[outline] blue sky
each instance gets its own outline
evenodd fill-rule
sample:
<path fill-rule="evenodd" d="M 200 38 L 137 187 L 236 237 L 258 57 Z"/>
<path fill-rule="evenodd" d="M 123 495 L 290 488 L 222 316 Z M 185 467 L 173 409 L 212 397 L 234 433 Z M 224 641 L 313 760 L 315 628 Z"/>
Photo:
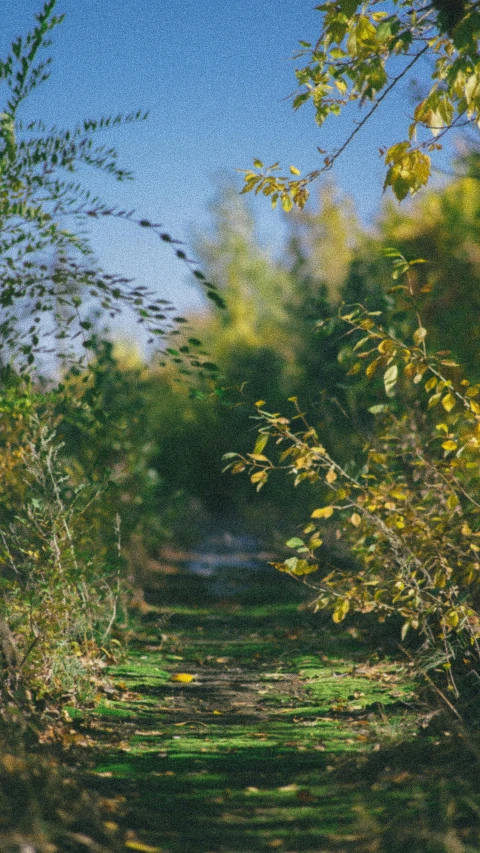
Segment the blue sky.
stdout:
<path fill-rule="evenodd" d="M 140 215 L 161 223 L 174 236 L 184 240 L 192 229 L 208 227 L 207 207 L 221 175 L 236 178 L 235 168 L 249 167 L 256 156 L 268 163 L 278 160 L 286 167 L 292 162 L 303 171 L 316 168 L 321 161 L 316 145 L 326 149 L 338 146 L 352 127 L 351 117 L 332 120 L 319 130 L 308 106 L 295 114 L 287 97 L 295 88 L 293 55 L 300 39 L 316 40 L 321 16 L 308 0 L 204 0 L 64 0 L 58 0 L 57 13 L 65 13 L 65 21 L 54 31 L 51 51 L 54 61 L 50 80 L 35 92 L 24 106 L 23 119 L 38 118 L 64 128 L 81 119 L 144 109 L 149 111 L 148 122 L 117 130 L 105 138 L 120 151 L 122 164 L 135 172 L 135 181 L 121 184 L 91 173 L 87 182 L 110 203 L 136 209 Z M 151 285 L 185 311 L 202 303 L 182 264 L 145 232 L 117 222 L 92 228 L 92 241 L 102 265 L 110 271 L 133 276 L 138 282 Z M 383 169 L 377 150 L 402 136 L 410 108 L 404 93 L 391 99 L 339 160 L 332 175 L 341 189 L 353 197 L 364 220 L 371 220 L 380 206 Z M 14 37 L 27 31 L 42 4 L 37 0 L 0 1 L 2 25 L 0 56 L 4 55 Z M 263 237 L 275 246 L 283 229 L 281 214 L 271 212 L 267 200 L 259 199 L 255 204 Z"/>

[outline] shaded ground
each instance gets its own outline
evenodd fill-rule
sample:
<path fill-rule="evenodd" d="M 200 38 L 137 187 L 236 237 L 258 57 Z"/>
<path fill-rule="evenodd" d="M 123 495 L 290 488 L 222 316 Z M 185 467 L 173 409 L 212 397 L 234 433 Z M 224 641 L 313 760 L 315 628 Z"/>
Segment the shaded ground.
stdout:
<path fill-rule="evenodd" d="M 380 633 L 337 625 L 300 607 L 300 587 L 251 563 L 244 573 L 232 557 L 222 579 L 209 572 L 212 561 L 199 554 L 194 573 L 187 567 L 188 555 L 169 555 L 169 563 L 153 565 L 142 606 L 142 625 L 132 633 L 128 657 L 110 671 L 112 681 L 91 711 L 66 710 L 62 749 L 32 756 L 2 747 L 0 762 L 0 853 L 120 853 L 131 850 L 147 853 L 328 853 L 480 853 L 480 753 L 472 736 L 423 704 L 414 693 L 408 665 L 386 654 Z"/>
<path fill-rule="evenodd" d="M 453 730 L 447 735 L 427 738 L 419 724 L 419 712 L 404 665 L 379 658 L 350 631 L 336 630 L 289 604 L 241 607 L 175 608 L 161 643 L 153 612 L 127 662 L 113 672 L 120 695 L 102 703 L 92 715 L 76 724 L 77 737 L 84 739 L 82 764 L 88 763 L 87 785 L 101 795 L 111 812 L 111 832 L 131 849 L 172 853 L 238 853 L 278 850 L 282 853 L 322 853 L 326 851 L 404 851 L 461 853 L 480 849 L 478 765 Z M 179 672 L 195 676 L 189 684 L 167 680 Z"/>

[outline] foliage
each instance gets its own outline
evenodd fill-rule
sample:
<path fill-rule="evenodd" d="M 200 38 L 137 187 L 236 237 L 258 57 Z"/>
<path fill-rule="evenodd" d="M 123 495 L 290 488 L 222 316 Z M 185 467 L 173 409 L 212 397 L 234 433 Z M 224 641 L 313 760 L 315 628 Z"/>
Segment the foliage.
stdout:
<path fill-rule="evenodd" d="M 441 664 L 447 673 L 450 689 L 458 694 L 451 664 L 480 667 L 480 646 L 478 532 L 478 454 L 480 423 L 479 386 L 460 376 L 458 364 L 443 352 L 429 354 L 426 348 L 427 332 L 417 311 L 412 272 L 418 262 L 410 262 L 391 250 L 397 279 L 407 275 L 407 283 L 396 288 L 418 316 L 418 325 L 411 342 L 405 343 L 380 321 L 379 314 L 357 306 L 341 317 L 356 337 L 354 372 L 364 368 L 369 381 L 381 373 L 384 399 L 370 409 L 380 420 L 377 438 L 365 450 L 364 465 L 353 474 L 326 451 L 316 430 L 306 422 L 294 398 L 296 413 L 293 419 L 266 412 L 261 401 L 257 404 L 259 433 L 253 453 L 243 456 L 233 455 L 227 466 L 235 473 L 247 470 L 259 490 L 278 466 L 295 479 L 293 483 L 325 481 L 330 491 L 328 503 L 315 509 L 302 537 L 294 537 L 286 543 L 296 554 L 276 567 L 299 578 L 321 570 L 316 607 L 332 609 L 334 622 L 341 622 L 349 611 L 376 613 L 382 620 L 395 614 L 403 618 L 402 638 L 411 627 L 419 632 L 436 665 Z M 345 570 L 335 566 L 335 557 L 323 548 L 322 526 L 335 523 L 337 539 L 349 543 L 358 565 Z M 273 439 L 276 447 L 267 456 L 267 444 Z M 408 400 L 407 408 L 396 405 L 402 396 Z"/>
<path fill-rule="evenodd" d="M 150 344 L 171 337 L 187 324 L 170 303 L 121 276 L 106 273 L 98 266 L 86 235 L 89 222 L 110 216 L 155 233 L 191 271 L 209 298 L 221 306 L 223 300 L 182 248 L 160 225 L 137 217 L 134 212 L 109 207 L 84 186 L 78 176 L 91 167 L 122 181 L 132 176 L 119 165 L 116 149 L 98 142 L 99 134 L 147 118 L 141 110 L 130 115 L 81 120 L 73 129 L 47 128 L 42 121 L 22 122 L 23 101 L 50 76 L 50 59 L 41 58 L 63 16 L 54 14 L 56 0 L 46 0 L 30 33 L 15 39 L 6 58 L 0 61 L 0 78 L 6 95 L 0 116 L 0 409 L 2 419 L 0 513 L 2 526 L 0 585 L 0 647 L 3 688 L 17 698 L 68 697 L 85 702 L 95 689 L 90 678 L 117 614 L 123 563 L 119 556 L 119 500 L 94 502 L 107 486 L 108 463 L 121 465 L 121 453 L 127 451 L 126 442 L 108 443 L 101 400 L 109 347 L 99 342 L 98 326 L 126 309 L 148 330 Z M 194 360 L 196 373 L 212 375 L 216 367 L 205 360 L 200 341 L 178 352 L 171 348 L 167 354 L 188 374 Z M 76 430 L 91 447 L 83 459 L 65 442 L 76 418 Z M 45 367 L 62 375 L 60 383 L 42 381 L 38 376 Z"/>
<path fill-rule="evenodd" d="M 478 319 L 480 306 L 479 297 L 480 270 L 478 253 L 479 233 L 480 189 L 478 181 L 468 175 L 453 181 L 440 191 L 429 191 L 416 201 L 408 213 L 388 205 L 379 223 L 379 239 L 383 247 L 396 246 L 404 256 L 428 258 L 428 264 L 421 265 L 412 270 L 423 320 L 429 331 L 430 346 L 434 349 L 449 349 L 460 362 L 471 380 L 478 381 L 480 350 Z M 387 270 L 381 271 L 378 264 L 374 275 L 388 287 Z M 410 324 L 409 333 L 413 333 L 412 322 L 416 319 L 405 312 L 405 321 Z M 371 249 L 378 254 L 379 244 Z M 463 161 L 468 163 L 469 157 Z"/>
<path fill-rule="evenodd" d="M 13 695 L 41 699 L 50 698 L 84 702 L 92 698 L 94 687 L 92 679 L 100 652 L 116 619 L 120 593 L 119 581 L 122 563 L 118 549 L 107 554 L 97 547 L 95 526 L 88 529 L 84 517 L 98 496 L 98 485 L 87 486 L 62 458 L 62 446 L 51 429 L 52 418 L 47 400 L 38 398 L 27 386 L 22 394 L 12 399 L 8 417 L 4 406 L 3 421 L 21 427 L 11 431 L 8 440 L 8 456 L 14 460 L 14 467 L 6 472 L 9 502 L 4 507 L 0 550 L 1 578 L 0 617 L 2 666 L 7 676 L 2 687 Z"/>
<path fill-rule="evenodd" d="M 323 166 L 302 177 L 296 166 L 291 166 L 289 176 L 277 176 L 278 162 L 265 169 L 261 160 L 254 160 L 254 170 L 244 170 L 244 192 L 253 191 L 270 197 L 274 207 L 279 200 L 286 212 L 294 206 L 303 207 L 308 199 L 309 184 L 329 169 L 391 92 L 396 90 L 423 58 L 430 61 L 429 92 L 415 95 L 415 106 L 405 137 L 381 152 L 387 167 L 384 184 L 400 201 L 427 185 L 431 171 L 431 154 L 441 148 L 441 138 L 453 128 L 478 125 L 480 121 L 480 81 L 478 63 L 478 40 L 480 33 L 480 12 L 474 0 L 425 2 L 421 0 L 371 0 L 363 4 L 356 0 L 331 0 L 315 7 L 322 15 L 322 27 L 317 43 L 300 42 L 301 50 L 295 58 L 307 63 L 296 70 L 298 89 L 293 98 L 293 106 L 296 110 L 309 101 L 314 105 L 316 123 L 321 126 L 330 115 L 337 116 L 354 102 L 365 112 L 350 134 L 336 150 L 328 153 L 319 149 L 324 158 Z"/>
<path fill-rule="evenodd" d="M 178 258 L 185 262 L 205 289 L 208 297 L 222 305 L 215 287 L 208 282 L 178 243 L 156 223 L 135 217 L 134 212 L 109 207 L 82 185 L 75 173 L 85 166 L 103 171 L 120 181 L 131 179 L 131 173 L 120 167 L 115 149 L 96 142 L 99 134 L 128 123 L 144 120 L 148 114 L 139 111 L 130 115 L 83 120 L 72 129 L 47 128 L 41 120 L 24 125 L 20 118 L 23 102 L 50 74 L 50 61 L 37 58 L 49 44 L 49 34 L 64 18 L 53 14 L 57 0 L 47 0 L 36 18 L 36 27 L 26 36 L 15 39 L 8 55 L 0 64 L 0 78 L 7 92 L 6 102 L 0 115 L 0 273 L 2 281 L 0 339 L 0 354 L 4 362 L 12 358 L 22 371 L 32 368 L 41 353 L 53 353 L 64 362 L 81 360 L 94 347 L 92 313 L 95 309 L 110 319 L 124 309 L 131 310 L 148 331 L 152 342 L 163 338 L 168 331 L 185 322 L 183 318 L 174 316 L 174 307 L 141 285 L 136 285 L 123 277 L 103 272 L 97 265 L 85 234 L 85 225 L 93 219 L 115 217 L 154 231 L 162 242 L 173 246 Z M 64 227 L 68 220 L 73 221 L 74 229 Z M 183 359 L 187 362 L 194 356 L 186 352 Z"/>

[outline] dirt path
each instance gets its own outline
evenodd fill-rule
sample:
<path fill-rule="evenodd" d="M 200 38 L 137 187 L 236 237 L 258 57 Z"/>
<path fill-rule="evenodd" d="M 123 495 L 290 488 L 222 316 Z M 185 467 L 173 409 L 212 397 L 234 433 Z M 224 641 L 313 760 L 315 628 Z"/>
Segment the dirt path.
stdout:
<path fill-rule="evenodd" d="M 258 608 L 196 610 L 191 608 L 174 613 L 162 642 L 153 621 L 132 650 L 128 661 L 113 672 L 118 694 L 103 700 L 94 713 L 76 724 L 76 740 L 83 739 L 83 762 L 88 786 L 100 793 L 110 814 L 111 833 L 130 849 L 154 853 L 249 853 L 278 850 L 282 853 L 322 853 L 328 851 L 435 851 L 447 848 L 425 846 L 425 838 L 416 838 L 415 820 L 438 834 L 437 792 L 422 799 L 418 792 L 426 752 L 436 749 L 432 741 L 418 738 L 418 711 L 413 704 L 406 670 L 396 662 L 367 657 L 365 647 L 348 632 L 340 630 L 332 637 L 331 628 L 289 606 L 273 606 Z M 189 683 L 170 680 L 180 673 L 195 676 Z M 396 826 L 397 841 L 392 841 L 392 826 Z"/>

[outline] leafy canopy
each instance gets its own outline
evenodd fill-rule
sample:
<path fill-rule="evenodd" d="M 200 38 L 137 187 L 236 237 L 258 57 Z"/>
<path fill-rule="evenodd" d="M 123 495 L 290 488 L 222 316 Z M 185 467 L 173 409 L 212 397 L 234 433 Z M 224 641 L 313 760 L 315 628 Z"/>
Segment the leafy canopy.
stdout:
<path fill-rule="evenodd" d="M 295 57 L 305 63 L 295 71 L 298 89 L 293 98 L 294 110 L 309 102 L 313 104 L 317 124 L 321 126 L 330 115 L 338 116 L 349 104 L 356 103 L 365 113 L 341 146 L 330 152 L 318 149 L 324 158 L 322 167 L 302 176 L 296 166 L 290 166 L 289 176 L 278 176 L 279 163 L 266 168 L 260 160 L 254 160 L 255 170 L 244 170 L 244 192 L 254 191 L 270 197 L 274 207 L 279 200 L 287 212 L 294 204 L 303 208 L 309 195 L 309 184 L 330 168 L 385 99 L 425 58 L 430 64 L 430 88 L 426 95 L 419 93 L 404 137 L 386 150 L 379 149 L 386 166 L 384 189 L 390 187 L 399 201 L 415 193 L 429 182 L 431 167 L 431 154 L 441 148 L 441 139 L 451 129 L 480 124 L 480 59 L 478 53 L 478 41 L 480 34 L 480 10 L 477 3 L 466 0 L 371 0 L 361 3 L 356 0 L 320 3 L 316 8 L 322 14 L 322 30 L 316 43 L 300 42 L 302 50 Z"/>

